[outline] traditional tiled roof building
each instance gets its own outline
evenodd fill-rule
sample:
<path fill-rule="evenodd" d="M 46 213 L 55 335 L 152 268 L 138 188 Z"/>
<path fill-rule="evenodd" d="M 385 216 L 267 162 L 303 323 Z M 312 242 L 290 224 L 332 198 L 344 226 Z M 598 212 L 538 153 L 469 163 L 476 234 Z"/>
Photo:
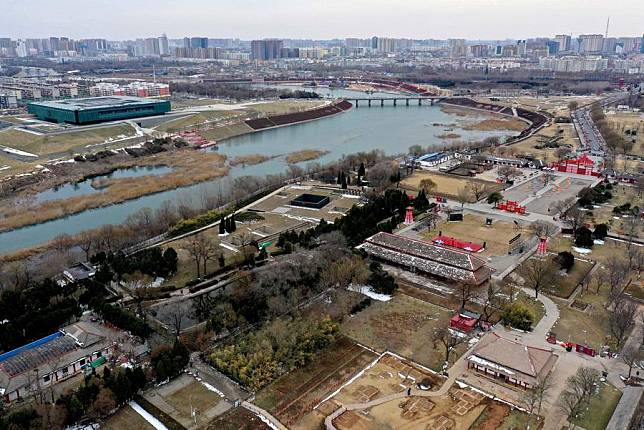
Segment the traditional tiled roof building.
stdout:
<path fill-rule="evenodd" d="M 380 232 L 368 238 L 365 242 L 357 247 L 373 257 L 398 265 L 406 267 L 449 280 L 461 282 L 468 282 L 479 286 L 491 277 L 491 270 L 486 266 L 484 261 L 466 252 L 439 246 L 427 242 L 387 233 Z"/>

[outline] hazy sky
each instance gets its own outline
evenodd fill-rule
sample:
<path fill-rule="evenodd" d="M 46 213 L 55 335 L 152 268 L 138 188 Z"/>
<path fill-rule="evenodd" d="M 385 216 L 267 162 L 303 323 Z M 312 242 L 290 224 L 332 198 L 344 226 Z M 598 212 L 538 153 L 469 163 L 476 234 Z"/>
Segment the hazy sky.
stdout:
<path fill-rule="evenodd" d="M 552 36 L 556 33 L 604 33 L 607 16 L 612 15 L 609 36 L 641 36 L 644 31 L 644 0 L 176 0 L 169 2 L 161 0 L 0 0 L 0 36 L 17 38 L 50 36 L 99 37 L 110 39 L 127 39 L 157 35 L 166 32 L 170 38 L 201 35 L 211 37 L 234 37 L 245 39 L 270 37 L 327 39 L 332 38 L 382 36 L 420 38 L 461 38 L 478 39 L 525 38 L 537 36 Z"/>

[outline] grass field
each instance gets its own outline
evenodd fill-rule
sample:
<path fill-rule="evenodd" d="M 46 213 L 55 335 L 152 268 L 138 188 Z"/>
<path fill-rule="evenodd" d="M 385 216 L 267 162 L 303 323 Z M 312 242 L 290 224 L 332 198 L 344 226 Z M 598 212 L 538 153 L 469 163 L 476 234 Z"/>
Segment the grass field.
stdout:
<path fill-rule="evenodd" d="M 575 263 L 571 269 L 567 274 L 559 276 L 554 284 L 543 290 L 560 298 L 568 298 L 573 292 L 576 287 L 591 269 L 593 265 L 591 262 L 575 259 Z"/>
<path fill-rule="evenodd" d="M 463 188 L 470 182 L 477 179 L 460 177 L 428 171 L 416 170 L 412 175 L 401 181 L 401 187 L 408 190 L 418 191 L 421 181 L 425 179 L 430 179 L 436 184 L 436 188 L 430 194 L 430 202 L 432 195 L 437 194 L 452 197 L 457 196 L 459 190 Z M 502 188 L 498 184 L 488 181 L 476 180 L 487 185 L 491 191 Z M 474 196 L 470 196 L 470 202 L 474 202 Z"/>
<path fill-rule="evenodd" d="M 525 229 L 519 228 L 513 223 L 505 221 L 496 221 L 490 226 L 485 226 L 485 217 L 468 214 L 465 214 L 462 222 L 443 222 L 437 225 L 436 229 L 424 233 L 429 240 L 440 232 L 444 235 L 480 244 L 486 243 L 486 249 L 473 255 L 483 257 L 494 255 L 505 255 L 508 251 L 508 242 L 520 232 L 525 236 L 532 234 Z"/>
<path fill-rule="evenodd" d="M 205 111 L 177 119 L 166 122 L 156 127 L 156 130 L 168 132 L 176 132 L 184 130 L 196 125 L 207 123 L 217 123 L 225 121 L 238 120 L 245 116 L 245 112 L 237 110 L 218 110 L 216 111 Z"/>
<path fill-rule="evenodd" d="M 556 154 L 557 148 L 543 148 L 537 149 L 536 146 L 553 137 L 558 135 L 564 137 L 558 141 L 559 147 L 567 145 L 571 146 L 574 151 L 579 145 L 579 140 L 576 136 L 576 133 L 572 125 L 566 124 L 552 124 L 542 129 L 536 134 L 525 140 L 507 147 L 509 155 L 532 155 L 548 163 L 553 162 L 557 160 Z"/>
<path fill-rule="evenodd" d="M 560 312 L 560 317 L 555 324 L 552 329 L 559 340 L 566 341 L 588 345 L 598 350 L 602 346 L 610 343 L 610 331 L 608 323 L 609 312 L 604 307 L 607 299 L 608 293 L 607 289 L 601 289 L 599 295 L 589 289 L 589 291 L 577 297 L 577 301 L 585 303 L 589 305 L 585 311 L 578 310 L 566 305 L 564 301 L 560 299 L 554 299 L 558 305 Z"/>
<path fill-rule="evenodd" d="M 444 360 L 444 351 L 440 348 L 435 348 L 430 340 L 433 329 L 446 326 L 451 315 L 445 309 L 398 292 L 390 302 L 373 302 L 371 306 L 345 321 L 342 326 L 342 333 L 361 343 L 380 351 L 389 350 L 398 353 L 430 368 L 437 369 L 441 367 Z M 451 354 L 450 359 L 454 360 L 464 351 L 457 349 L 456 353 Z"/>
<path fill-rule="evenodd" d="M 118 125 L 95 128 L 53 135 L 38 135 L 17 130 L 0 131 L 0 143 L 6 146 L 42 156 L 68 152 L 76 152 L 87 149 L 85 147 L 89 145 L 102 144 L 109 138 L 116 138 L 121 135 L 128 136 L 135 136 L 134 130 L 129 124 Z"/>
<path fill-rule="evenodd" d="M 632 150 L 628 153 L 641 156 L 644 155 L 644 114 L 636 112 L 618 112 L 606 114 L 606 119 L 610 126 L 621 136 L 629 141 L 635 140 Z M 627 130 L 636 132 L 635 136 L 626 133 Z"/>
<path fill-rule="evenodd" d="M 174 408 L 181 416 L 191 418 L 191 406 L 198 409 L 199 411 L 204 412 L 216 406 L 222 399 L 215 393 L 208 390 L 199 382 L 194 381 L 169 395 L 164 396 L 164 400 Z M 198 422 L 208 418 L 202 414 L 197 414 Z"/>
<path fill-rule="evenodd" d="M 264 115 L 276 115 L 313 109 L 323 105 L 327 102 L 324 100 L 315 100 L 293 99 L 286 99 L 284 100 L 280 100 L 264 103 L 253 104 L 248 106 L 247 109 L 250 112 L 255 112 Z"/>
<path fill-rule="evenodd" d="M 587 409 L 578 417 L 572 420 L 574 424 L 586 430 L 601 430 L 605 429 L 623 393 L 608 383 L 602 383 L 599 393 L 593 396 Z"/>
<path fill-rule="evenodd" d="M 522 121 L 514 119 L 510 119 L 502 117 L 485 119 L 484 120 L 471 124 L 464 126 L 463 129 L 468 130 L 491 131 L 498 130 L 502 130 L 521 131 L 527 127 L 526 123 Z"/>
<path fill-rule="evenodd" d="M 121 430 L 126 429 L 149 430 L 154 430 L 154 427 L 150 424 L 130 406 L 126 405 L 120 409 L 117 413 L 110 417 L 105 423 L 101 424 L 101 429 L 108 430 Z"/>

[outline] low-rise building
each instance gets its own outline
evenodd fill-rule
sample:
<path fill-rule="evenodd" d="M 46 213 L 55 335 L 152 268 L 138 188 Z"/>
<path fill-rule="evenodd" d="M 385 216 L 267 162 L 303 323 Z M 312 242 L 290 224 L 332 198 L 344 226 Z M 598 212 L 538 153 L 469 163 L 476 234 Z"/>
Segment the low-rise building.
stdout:
<path fill-rule="evenodd" d="M 534 387 L 550 373 L 558 357 L 551 349 L 544 349 L 526 345 L 506 339 L 495 333 L 490 333 L 482 338 L 468 358 L 468 369 L 508 384 L 527 389 Z"/>

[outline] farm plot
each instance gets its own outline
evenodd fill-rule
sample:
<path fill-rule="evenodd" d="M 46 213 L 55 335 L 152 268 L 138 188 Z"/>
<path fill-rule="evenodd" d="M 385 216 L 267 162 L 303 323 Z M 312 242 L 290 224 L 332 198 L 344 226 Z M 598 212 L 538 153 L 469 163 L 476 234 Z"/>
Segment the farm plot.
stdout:
<path fill-rule="evenodd" d="M 257 394 L 255 403 L 275 416 L 284 424 L 288 426 L 307 428 L 309 423 L 322 421 L 324 417 L 313 411 L 313 407 L 322 401 L 321 400 L 348 380 L 361 369 L 375 359 L 376 355 L 347 338 L 342 336 L 332 345 L 321 352 L 317 358 L 305 367 L 286 374 Z"/>
<path fill-rule="evenodd" d="M 500 185 L 493 182 L 460 177 L 426 171 L 417 171 L 410 176 L 404 179 L 400 184 L 402 188 L 415 191 L 419 191 L 421 181 L 428 179 L 432 180 L 437 186 L 431 193 L 450 197 L 454 197 L 458 195 L 459 190 L 465 188 L 467 184 L 473 181 L 483 182 L 491 192 L 502 189 Z M 474 196 L 470 196 L 470 202 L 474 202 Z"/>

